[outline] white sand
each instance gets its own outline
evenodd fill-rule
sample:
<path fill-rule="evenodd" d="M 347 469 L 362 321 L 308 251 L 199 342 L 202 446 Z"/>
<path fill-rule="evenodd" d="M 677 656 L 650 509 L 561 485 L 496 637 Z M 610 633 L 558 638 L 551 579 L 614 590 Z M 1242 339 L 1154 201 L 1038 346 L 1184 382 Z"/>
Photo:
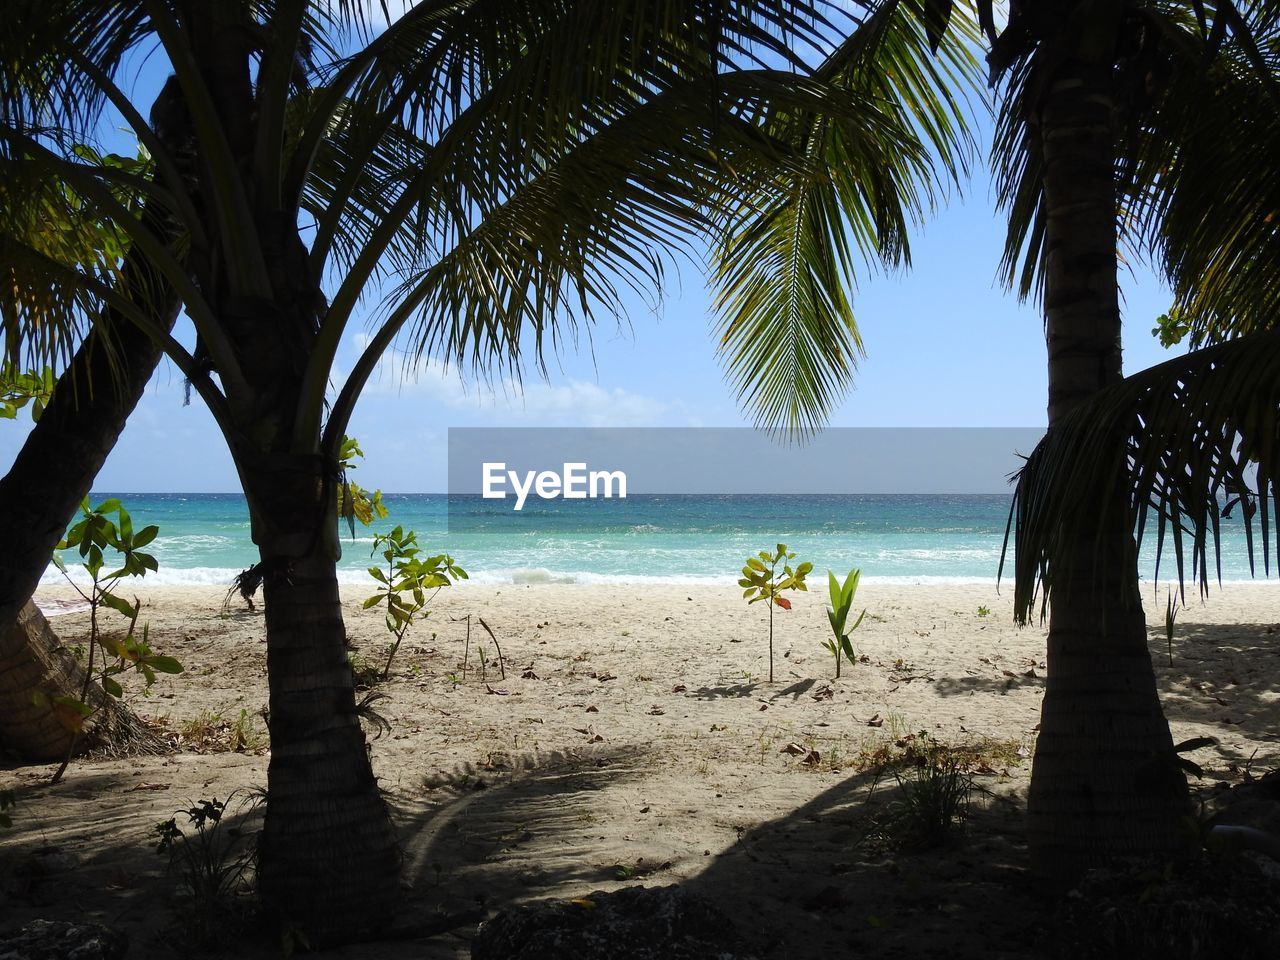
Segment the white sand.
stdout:
<path fill-rule="evenodd" d="M 775 613 L 776 683 L 767 683 L 767 610 L 759 604 L 748 607 L 734 587 L 460 586 L 440 593 L 430 620 L 410 632 L 378 708 L 393 730 L 373 744 L 374 768 L 405 824 L 410 900 L 424 907 L 563 895 L 629 882 L 693 882 L 740 864 L 714 882 L 748 917 L 785 924 L 787 907 L 749 872 L 762 864 L 800 899 L 832 881 L 853 854 L 851 803 L 872 785 L 860 770 L 876 747 L 921 729 L 948 744 L 998 740 L 1007 759 L 978 780 L 995 795 L 1017 797 L 1027 786 L 1035 737 L 1043 688 L 1044 631 L 1012 626 L 1010 593 L 986 585 L 902 586 L 869 583 L 856 599 L 869 613 L 853 643 L 866 658 L 835 681 L 826 639 L 825 590 L 797 596 L 794 611 Z M 1280 586 L 1235 584 L 1180 613 L 1171 667 L 1163 634 L 1164 591 L 1149 607 L 1153 657 L 1175 740 L 1209 734 L 1220 742 L 1193 755 L 1212 779 L 1235 780 L 1246 763 L 1262 769 L 1280 762 L 1280 647 L 1272 633 L 1280 619 Z M 0 845 L 57 842 L 90 866 L 108 867 L 86 824 L 109 834 L 112 851 L 146 847 L 154 824 L 191 800 L 265 784 L 266 749 L 237 753 L 179 753 L 167 758 L 77 762 L 63 788 L 36 787 L 52 767 L 21 767 L 0 773 L 0 787 L 29 791 L 15 829 Z M 154 647 L 183 661 L 186 673 L 162 680 L 135 708 L 177 731 L 193 717 L 211 714 L 233 721 L 245 710 L 260 735 L 266 698 L 264 620 L 237 602 L 224 614 L 221 590 L 173 587 L 152 590 L 146 611 Z M 386 643 L 381 613 L 358 610 L 359 591 L 348 590 L 347 629 L 362 662 L 378 662 Z M 858 941 L 847 939 L 840 925 L 820 924 L 778 955 L 814 955 Z M 462 675 L 466 614 L 483 617 L 496 632 L 506 660 L 506 678 L 500 679 L 492 642 L 473 624 L 469 673 Z M 792 851 L 780 838 L 821 819 L 830 829 Z M 465 956 L 463 938 L 414 950 L 404 956 Z M 53 621 L 68 642 L 85 628 L 86 614 L 71 612 Z M 993 835 L 983 859 L 1018 858 Z M 1018 835 L 1016 807 L 998 805 L 1008 835 Z M 159 862 L 143 853 L 135 868 L 139 876 L 158 876 Z M 126 910 L 124 923 L 136 922 L 146 939 L 147 921 Z M 487 649 L 486 677 L 478 676 L 480 647 Z M 67 599 L 60 589 L 37 598 Z"/>

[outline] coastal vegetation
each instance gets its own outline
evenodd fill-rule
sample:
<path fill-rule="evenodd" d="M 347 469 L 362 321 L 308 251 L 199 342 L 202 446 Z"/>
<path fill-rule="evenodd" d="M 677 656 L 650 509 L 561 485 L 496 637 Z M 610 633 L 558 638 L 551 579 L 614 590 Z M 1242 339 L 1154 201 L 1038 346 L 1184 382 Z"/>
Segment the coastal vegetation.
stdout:
<path fill-rule="evenodd" d="M 144 252 L 127 246 L 99 205 L 76 195 L 58 176 L 26 176 L 7 163 L 0 198 L 0 242 L 4 250 L 0 305 L 4 319 L 4 398 L 0 410 L 7 418 L 26 406 L 35 423 L 0 483 L 0 493 L 12 506 L 7 562 L 0 567 L 0 653 L 7 665 L 7 682 L 0 686 L 0 740 L 25 756 L 41 759 L 63 755 L 72 745 L 52 706 L 36 707 L 30 699 L 37 688 L 67 698 L 82 698 L 80 677 L 74 664 L 66 663 L 62 644 L 31 598 L 55 546 L 67 528 L 159 363 L 160 351 L 148 333 L 130 324 L 77 278 L 81 273 L 111 284 L 116 296 L 151 312 L 156 323 L 168 329 L 176 318 L 180 302 L 151 268 Z M 131 714 L 91 682 L 89 692 L 103 706 L 94 736 L 117 751 L 155 749 L 155 742 Z M 70 149 L 124 176 L 149 176 L 149 165 L 140 159 L 101 153 L 79 144 Z M 173 146 L 178 125 L 161 110 L 153 118 L 160 139 Z M 163 236 L 175 237 L 156 214 L 143 210 L 140 216 Z M 55 381 L 51 364 L 63 367 Z"/>
<path fill-rule="evenodd" d="M 859 346 L 845 287 L 857 256 L 896 263 L 905 255 L 905 230 L 934 192 L 934 150 L 947 170 L 964 126 L 943 79 L 972 66 L 965 38 L 945 39 L 936 59 L 913 6 L 889 4 L 859 25 L 828 4 L 752 2 L 705 17 L 669 3 L 610 9 L 594 4 L 417 5 L 379 31 L 370 27 L 375 5 L 149 3 L 124 8 L 87 1 L 51 6 L 26 2 L 13 12 L 0 57 L 5 182 L 51 184 L 109 224 L 148 281 L 137 292 L 92 275 L 70 258 L 44 261 L 45 272 L 112 312 L 113 327 L 139 337 L 137 372 L 162 348 L 223 432 L 247 496 L 260 561 L 247 579 L 263 584 L 272 695 L 269 800 L 259 852 L 259 892 L 280 922 L 307 929 L 314 944 L 382 928 L 395 910 L 399 856 L 356 714 L 336 582 L 335 475 L 347 425 L 365 383 L 392 343 L 482 368 L 516 367 L 600 312 L 619 313 L 621 287 L 651 289 L 671 254 L 695 236 L 712 241 L 727 363 L 764 417 L 801 429 L 816 425 L 852 369 Z M 139 139 L 151 162 L 148 177 L 67 147 L 91 138 L 106 111 Z M 117 80 L 129 52 L 156 43 L 173 70 L 152 107 L 154 126 Z M 383 308 L 362 356 L 329 395 L 334 358 L 358 304 L 384 290 Z M 195 348 L 170 333 L 179 306 L 195 326 Z M 12 205 L 50 192 L 6 191 Z M 40 576 L 33 566 L 24 599 Z"/>
<path fill-rule="evenodd" d="M 748 558 L 742 570 L 738 584 L 743 590 L 743 596 L 749 604 L 765 602 L 769 612 L 768 620 L 769 682 L 774 682 L 774 606 L 790 611 L 792 604 L 784 592 L 807 591 L 806 576 L 813 568 L 813 564 L 806 561 L 799 564 L 794 568 L 789 564 L 797 555 L 788 550 L 785 544 L 778 543 L 774 551 L 760 551 L 757 556 Z M 779 573 L 779 563 L 783 568 Z"/>
<path fill-rule="evenodd" d="M 62 779 L 87 725 L 102 706 L 90 696 L 91 685 L 97 683 L 108 697 L 119 699 L 124 691 L 116 677 L 129 670 L 142 676 L 148 689 L 158 673 L 177 674 L 184 670 L 179 660 L 152 650 L 149 641 L 149 624 L 137 625 L 143 603 L 136 597 L 131 601 L 119 593 L 124 586 L 159 568 L 155 556 L 145 551 L 160 531 L 152 524 L 135 531 L 127 508 L 117 499 L 105 500 L 93 508 L 87 498 L 81 505 L 82 518 L 68 530 L 51 559 L 75 592 L 88 606 L 90 622 L 86 644 L 75 651 L 76 660 L 82 661 L 84 680 L 76 696 L 39 689 L 32 694 L 34 705 L 52 708 L 60 723 L 72 733 L 72 741 L 62 762 L 52 778 L 55 783 Z M 88 583 L 83 586 L 70 576 L 60 551 L 78 551 Z M 100 618 L 111 610 L 128 621 L 121 631 L 110 630 Z"/>
<path fill-rule="evenodd" d="M 858 661 L 850 636 L 861 625 L 866 615 L 865 607 L 851 626 L 848 622 L 861 574 L 861 570 L 855 569 L 850 571 L 842 584 L 832 571 L 828 571 L 828 578 L 830 605 L 827 614 L 833 635 L 832 639 L 823 641 L 823 645 L 835 657 L 835 677 L 840 678 L 842 660 L 846 660 L 852 665 Z"/>
<path fill-rule="evenodd" d="M 338 589 L 339 522 L 385 517 L 384 506 L 347 477 L 360 450 L 345 432 L 364 386 L 392 346 L 484 373 L 537 367 L 596 316 L 621 313 L 624 290 L 653 291 L 680 250 L 709 251 L 718 349 L 741 401 L 762 427 L 800 438 L 822 427 L 863 353 L 850 293 L 862 266 L 907 262 L 907 231 L 964 171 L 972 153 L 963 100 L 976 92 L 973 24 L 950 3 L 883 2 L 851 21 L 833 4 L 756 1 L 739 4 L 419 3 L 385 26 L 378 5 L 151 0 L 139 5 L 23 2 L 0 38 L 0 164 L 6 253 L 5 328 L 28 336 L 42 372 L 51 343 L 67 365 L 50 393 L 48 374 L 4 374 L 42 415 L 0 487 L 20 531 L 0 580 L 4 654 L 53 643 L 39 630 L 12 631 L 56 545 L 163 352 L 214 416 L 242 480 L 259 560 L 244 579 L 265 592 L 266 690 L 271 751 L 255 881 L 265 909 L 286 944 L 316 946 L 385 933 L 396 920 L 405 862 L 362 726 L 356 676 L 387 682 L 406 633 L 443 586 L 467 577 L 448 555 L 425 558 L 402 526 L 374 540 L 386 566 L 371 567 L 391 644 L 376 664 L 356 659 Z M 1016 618 L 1049 617 L 1046 661 L 966 666 L 943 678 L 911 665 L 930 649 L 887 659 L 873 679 L 887 690 L 1045 694 L 1029 791 L 1029 856 L 1041 876 L 1061 884 L 1118 855 L 1169 857 L 1188 852 L 1188 788 L 1176 747 L 1160 701 L 1138 589 L 1136 550 L 1151 510 L 1204 588 L 1224 495 L 1268 528 L 1277 417 L 1272 150 L 1276 124 L 1274 4 L 1015 4 L 998 30 L 992 2 L 976 3 L 999 96 L 994 161 L 1009 228 L 1003 271 L 1011 286 L 1043 303 L 1049 352 L 1049 434 L 1020 474 L 1012 519 Z M 105 503 L 65 538 L 93 568 L 87 674 L 111 695 L 126 663 L 147 676 L 176 666 L 134 635 L 139 604 L 97 587 L 107 545 L 124 550 L 122 574 L 154 568 L 122 505 Z M 1157 260 L 1176 291 L 1167 336 L 1189 334 L 1206 348 L 1126 379 L 1121 368 L 1117 242 Z M 897 825 L 928 841 L 948 840 L 969 810 L 976 770 L 941 745 L 898 772 Z M 644 704 L 644 721 L 662 730 L 674 704 L 747 702 L 731 719 L 835 706 L 836 690 L 804 683 L 759 698 L 749 670 L 742 685 L 664 677 L 673 700 Z M 594 750 L 595 776 L 632 758 L 610 753 L 609 670 L 568 667 L 573 694 L 545 701 L 579 718 L 559 734 Z M 748 560 L 738 586 L 769 610 L 769 682 L 775 681 L 773 614 L 813 569 L 781 544 Z M 829 572 L 829 653 L 852 662 L 854 569 L 842 584 Z M 120 75 L 145 46 L 173 69 L 146 118 Z M 105 121 L 124 123 L 146 149 L 136 164 L 83 147 Z M 338 378 L 338 348 L 366 303 L 380 304 L 359 360 Z M 833 772 L 811 729 L 781 751 L 816 775 Z M 130 619 L 125 642 L 96 634 L 102 605 Z M 221 805 L 192 807 L 195 838 L 219 827 Z M 468 786 L 510 769 L 496 745 Z M 444 671 L 433 677 L 441 697 L 475 694 Z M 51 211 L 80 230 L 23 231 Z M 830 828 L 847 793 L 808 811 Z M 548 714 L 518 718 L 521 734 L 560 722 Z M 192 319 L 193 343 L 172 333 L 180 310 Z M 512 691 L 485 686 L 478 698 L 513 703 Z M 710 750 L 697 761 L 708 779 L 723 755 Z M 778 752 L 748 735 L 762 766 Z M 86 716 L 61 694 L 46 705 Z M 20 408 L 6 391 L 0 415 Z"/>
<path fill-rule="evenodd" d="M 156 852 L 168 859 L 168 873 L 174 877 L 180 891 L 180 909 L 186 925 L 185 938 L 189 947 L 206 950 L 227 943 L 243 932 L 249 913 L 246 903 L 254 857 L 251 833 L 232 824 L 255 811 L 262 801 L 262 795 L 237 796 L 233 793 L 225 802 L 214 798 L 201 800 L 156 826 Z M 297 943 L 284 941 L 286 955 L 306 946 L 305 938 L 294 934 Z"/>
<path fill-rule="evenodd" d="M 1239 224 L 1252 218 L 1260 182 L 1239 176 L 1267 156 L 1256 138 L 1276 130 L 1273 108 L 1252 134 L 1236 120 L 1274 102 L 1273 68 L 1259 53 L 1276 29 L 1275 10 L 1263 3 L 1243 13 L 1233 4 L 1152 4 L 1133 0 L 1104 7 L 1081 3 L 1015 8 L 999 31 L 989 1 L 977 4 L 990 48 L 988 60 L 999 96 L 993 162 L 1008 228 L 1003 265 L 1007 283 L 1043 304 L 1049 365 L 1048 434 L 1019 475 L 1013 511 L 1015 614 L 1022 623 L 1037 614 L 1048 619 L 1047 687 L 1027 816 L 1033 861 L 1041 875 L 1069 883 L 1087 868 L 1121 855 L 1173 856 L 1186 850 L 1187 785 L 1179 775 L 1163 779 L 1156 790 L 1135 773 L 1153 756 L 1173 757 L 1173 742 L 1156 688 L 1138 586 L 1137 547 L 1150 508 L 1178 539 L 1178 577 L 1183 578 L 1182 518 L 1194 518 L 1201 583 L 1206 586 L 1205 543 L 1215 535 L 1223 477 L 1238 478 L 1255 432 L 1257 390 L 1271 397 L 1276 379 L 1255 368 L 1241 378 L 1214 358 L 1190 355 L 1125 379 L 1121 368 L 1120 250 L 1148 255 L 1174 285 L 1178 314 L 1250 312 L 1270 284 L 1246 291 L 1253 271 L 1232 270 L 1230 283 L 1187 270 L 1256 256 Z M 1199 390 L 1250 400 L 1203 405 Z M 1144 405 L 1133 403 L 1137 383 L 1157 386 Z M 1233 118 L 1209 138 L 1201 118 Z M 1266 502 L 1271 465 L 1260 469 L 1257 494 Z M 1225 153 L 1232 188 L 1218 178 Z M 1242 431 L 1247 441 L 1242 456 L 1231 449 Z"/>
<path fill-rule="evenodd" d="M 427 604 L 444 588 L 467 578 L 467 574 L 447 553 L 423 558 L 415 534 L 398 525 L 390 532 L 375 536 L 372 553 L 381 553 L 385 566 L 370 566 L 367 573 L 382 587 L 364 601 L 363 608 L 384 607 L 386 627 L 392 638 L 381 674 L 382 681 L 388 680 L 394 658 L 405 636 L 416 621 L 425 620 L 430 614 Z"/>

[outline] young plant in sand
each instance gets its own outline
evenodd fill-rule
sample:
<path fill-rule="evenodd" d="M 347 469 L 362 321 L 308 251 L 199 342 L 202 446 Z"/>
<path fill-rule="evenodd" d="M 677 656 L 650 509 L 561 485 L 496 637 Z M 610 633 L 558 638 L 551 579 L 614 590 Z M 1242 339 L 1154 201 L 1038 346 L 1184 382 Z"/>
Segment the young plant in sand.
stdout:
<path fill-rule="evenodd" d="M 380 591 L 364 601 L 364 610 L 386 603 L 386 627 L 393 637 L 381 675 L 383 681 L 388 679 L 393 660 L 404 637 L 417 618 L 426 619 L 429 615 L 426 605 L 442 589 L 461 579 L 468 579 L 465 570 L 455 564 L 452 557 L 446 554 L 422 558 L 416 542 L 416 534 L 397 525 L 390 533 L 375 537 L 373 553 L 381 552 L 385 567 L 371 566 L 367 571 L 381 586 Z"/>
<path fill-rule="evenodd" d="M 496 634 L 483 617 L 474 617 L 493 642 L 497 656 L 501 679 L 505 680 L 505 661 Z M 464 649 L 464 657 L 461 675 L 461 680 L 465 682 L 468 669 L 472 614 L 468 614 L 460 618 L 450 618 L 456 622 L 465 622 L 466 626 Z M 485 681 L 485 659 L 487 655 L 484 648 L 478 648 L 478 652 L 481 662 L 481 681 Z M 456 686 L 458 682 L 456 674 L 449 674 L 450 679 Z"/>
<path fill-rule="evenodd" d="M 1166 635 L 1168 663 L 1171 667 L 1173 663 L 1172 652 L 1172 643 L 1175 632 L 1176 619 L 1179 608 L 1179 603 L 1175 593 L 1171 588 L 1167 597 L 1167 603 L 1165 617 L 1165 631 Z"/>
<path fill-rule="evenodd" d="M 87 497 L 81 504 L 82 519 L 70 528 L 56 550 L 77 549 L 90 582 L 86 588 L 72 579 L 59 552 L 51 558 L 71 586 L 90 607 L 90 632 L 84 656 L 85 679 L 78 697 L 37 692 L 32 700 L 38 705 L 52 705 L 60 722 L 75 734 L 70 750 L 52 780 L 58 783 L 70 761 L 85 725 L 96 711 L 89 703 L 89 690 L 95 678 L 108 696 L 121 698 L 124 690 L 114 677 L 131 669 L 144 677 L 147 689 L 155 682 L 157 673 L 178 674 L 184 669 L 176 659 L 155 653 L 149 644 L 147 623 L 138 636 L 137 625 L 141 604 L 136 597 L 131 603 L 116 593 L 121 580 L 145 576 L 146 572 L 159 569 L 154 556 L 141 550 L 153 541 L 159 530 L 154 524 L 134 532 L 130 515 L 118 499 L 110 498 L 91 508 Z M 104 607 L 117 612 L 129 621 L 122 637 L 106 633 L 100 618 Z M 108 549 L 119 556 L 116 567 L 105 573 Z"/>
<path fill-rule="evenodd" d="M 900 799 L 889 808 L 887 821 L 882 825 L 887 838 L 907 849 L 926 849 L 946 846 L 956 841 L 969 815 L 971 796 L 975 787 L 973 775 L 963 754 L 941 745 L 931 743 L 902 771 L 893 771 L 900 790 Z"/>
<path fill-rule="evenodd" d="M 850 636 L 861 624 L 866 615 L 865 607 L 852 626 L 846 626 L 860 578 L 860 569 L 853 569 L 842 584 L 832 571 L 828 571 L 830 603 L 827 613 L 833 633 L 833 639 L 824 641 L 823 646 L 835 656 L 836 679 L 840 679 L 842 660 L 847 659 L 852 665 L 857 662 Z"/>
<path fill-rule="evenodd" d="M 769 606 L 769 683 L 774 681 L 773 628 L 773 610 L 775 605 L 786 610 L 791 609 L 791 602 L 781 594 L 785 591 L 808 591 L 805 579 L 813 567 L 813 563 L 803 562 L 793 569 L 789 563 L 797 555 L 793 552 L 788 552 L 786 544 L 778 543 L 775 552 L 762 551 L 755 557 L 748 558 L 738 584 L 745 589 L 743 595 L 750 605 L 763 600 Z M 780 578 L 777 569 L 779 564 L 784 565 Z"/>
<path fill-rule="evenodd" d="M 225 802 L 215 799 L 203 799 L 179 814 L 186 816 L 187 830 L 179 826 L 176 816 L 157 824 L 157 852 L 168 857 L 170 873 L 177 873 L 178 891 L 183 900 L 183 925 L 197 945 L 212 946 L 221 941 L 242 917 L 237 915 L 237 903 L 247 886 L 247 875 L 252 872 L 255 854 L 255 834 L 243 829 L 243 820 L 252 815 L 262 800 L 260 793 L 241 798 L 236 806 L 242 825 L 227 825 L 227 808 L 237 796 L 234 792 Z"/>

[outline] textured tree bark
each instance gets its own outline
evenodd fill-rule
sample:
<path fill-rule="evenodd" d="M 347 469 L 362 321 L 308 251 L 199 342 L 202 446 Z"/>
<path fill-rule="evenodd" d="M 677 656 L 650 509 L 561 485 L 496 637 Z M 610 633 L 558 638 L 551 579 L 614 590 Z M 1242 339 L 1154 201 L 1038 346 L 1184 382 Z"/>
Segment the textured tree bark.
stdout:
<path fill-rule="evenodd" d="M 335 537 L 332 483 L 312 472 L 312 479 L 287 469 L 277 474 L 261 474 L 265 483 L 250 499 L 275 514 L 255 521 L 261 551 L 266 612 L 271 750 L 266 813 L 259 848 L 259 887 L 264 906 L 285 928 L 301 931 L 312 946 L 358 938 L 383 931 L 393 915 L 399 895 L 400 856 L 394 829 L 372 771 L 367 744 L 358 718 L 336 574 Z"/>
<path fill-rule="evenodd" d="M 104 693 L 98 684 L 90 684 L 88 706 L 94 711 L 78 739 L 73 729 L 59 722 L 56 713 L 47 706 L 37 706 L 32 699 L 33 692 L 58 693 L 79 698 L 85 680 L 84 669 L 51 628 L 37 607 L 28 601 L 10 628 L 0 634 L 0 744 L 33 761 L 62 761 L 74 747 L 78 750 L 103 749 L 116 754 L 162 753 L 167 749 L 161 740 L 144 727 L 127 707 Z"/>
<path fill-rule="evenodd" d="M 0 502 L 4 502 L 10 523 L 0 575 L 0 658 L 6 678 L 0 682 L 0 744 L 32 759 L 49 759 L 56 719 L 50 707 L 35 707 L 31 699 L 37 691 L 80 699 L 84 674 L 55 665 L 66 657 L 52 631 L 30 602 L 53 552 L 143 394 L 162 354 L 152 337 L 114 309 L 106 307 L 56 383 L 51 399 L 0 483 Z M 120 268 L 121 289 L 163 329 L 171 331 L 181 307 L 180 299 L 140 248 L 129 249 Z M 89 705 L 100 709 L 94 736 L 83 738 L 84 746 L 154 749 L 161 747 L 129 711 L 107 697 L 96 683 L 90 686 Z M 190 121 L 184 106 L 173 98 L 167 85 L 153 106 L 151 120 L 160 140 L 175 152 L 179 166 L 190 166 Z M 148 203 L 141 218 L 161 242 L 172 245 L 186 232 L 160 206 Z M 59 748 L 58 759 L 66 757 L 69 741 Z"/>
<path fill-rule="evenodd" d="M 1190 813 L 1185 780 L 1174 764 L 1173 742 L 1160 705 L 1149 652 L 1144 614 L 1122 602 L 1123 585 L 1137 581 L 1136 566 L 1122 561 L 1124 538 L 1132 536 L 1118 514 L 1109 543 L 1081 542 L 1071 569 L 1053 571 L 1045 695 L 1029 798 L 1028 827 L 1033 869 L 1044 879 L 1069 882 L 1087 868 L 1122 855 L 1172 855 L 1186 843 L 1182 820 Z M 1117 281 L 1115 156 L 1113 104 L 1109 91 L 1109 61 L 1071 62 L 1061 67 L 1043 105 L 1039 124 L 1046 164 L 1044 194 L 1047 212 L 1045 290 L 1046 337 L 1049 357 L 1049 429 L 1073 408 L 1100 389 L 1121 379 L 1121 326 Z"/>
<path fill-rule="evenodd" d="M 57 382 L 49 403 L 0 483 L 0 501 L 5 503 L 9 522 L 4 559 L 0 566 L 0 655 L 8 678 L 0 684 L 0 745 L 31 759 L 49 759 L 47 737 L 31 725 L 31 710 L 47 714 L 36 726 L 48 732 L 56 722 L 51 707 L 34 707 L 31 696 L 37 691 L 79 698 L 82 686 L 62 687 L 67 671 L 49 668 L 57 641 L 51 630 L 29 614 L 22 617 L 58 543 L 119 436 L 159 362 L 160 350 L 150 337 L 124 318 L 107 316 L 108 326 L 94 326 Z M 122 745 L 147 743 L 146 730 L 117 705 L 112 705 L 110 722 L 98 725 L 100 733 L 120 733 Z M 139 258 L 125 263 L 125 282 L 151 283 L 148 266 Z M 175 299 L 154 306 L 159 324 L 167 329 L 175 322 L 179 307 Z M 94 684 L 93 702 L 100 702 L 101 690 Z M 20 678 L 40 685 L 21 687 Z"/>
<path fill-rule="evenodd" d="M 34 592 L 54 550 L 136 405 L 159 361 L 160 351 L 151 338 L 123 319 L 114 321 L 108 335 L 95 326 L 59 379 L 45 412 L 32 429 L 7 474 L 0 481 L 0 498 L 5 502 L 10 526 L 4 559 L 0 566 L 0 628 L 9 626 Z M 178 311 L 176 302 L 165 306 L 161 325 L 171 326 Z"/>

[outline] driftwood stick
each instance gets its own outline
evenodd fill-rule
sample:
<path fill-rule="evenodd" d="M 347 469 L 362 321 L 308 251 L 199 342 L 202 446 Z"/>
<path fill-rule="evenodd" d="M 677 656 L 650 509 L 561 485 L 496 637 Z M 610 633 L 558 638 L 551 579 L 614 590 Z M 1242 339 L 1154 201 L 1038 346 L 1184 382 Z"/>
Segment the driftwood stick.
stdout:
<path fill-rule="evenodd" d="M 493 630 L 489 626 L 482 617 L 478 617 L 478 621 L 493 641 L 498 654 L 501 678 L 505 681 L 505 666 L 502 652 Z"/>

